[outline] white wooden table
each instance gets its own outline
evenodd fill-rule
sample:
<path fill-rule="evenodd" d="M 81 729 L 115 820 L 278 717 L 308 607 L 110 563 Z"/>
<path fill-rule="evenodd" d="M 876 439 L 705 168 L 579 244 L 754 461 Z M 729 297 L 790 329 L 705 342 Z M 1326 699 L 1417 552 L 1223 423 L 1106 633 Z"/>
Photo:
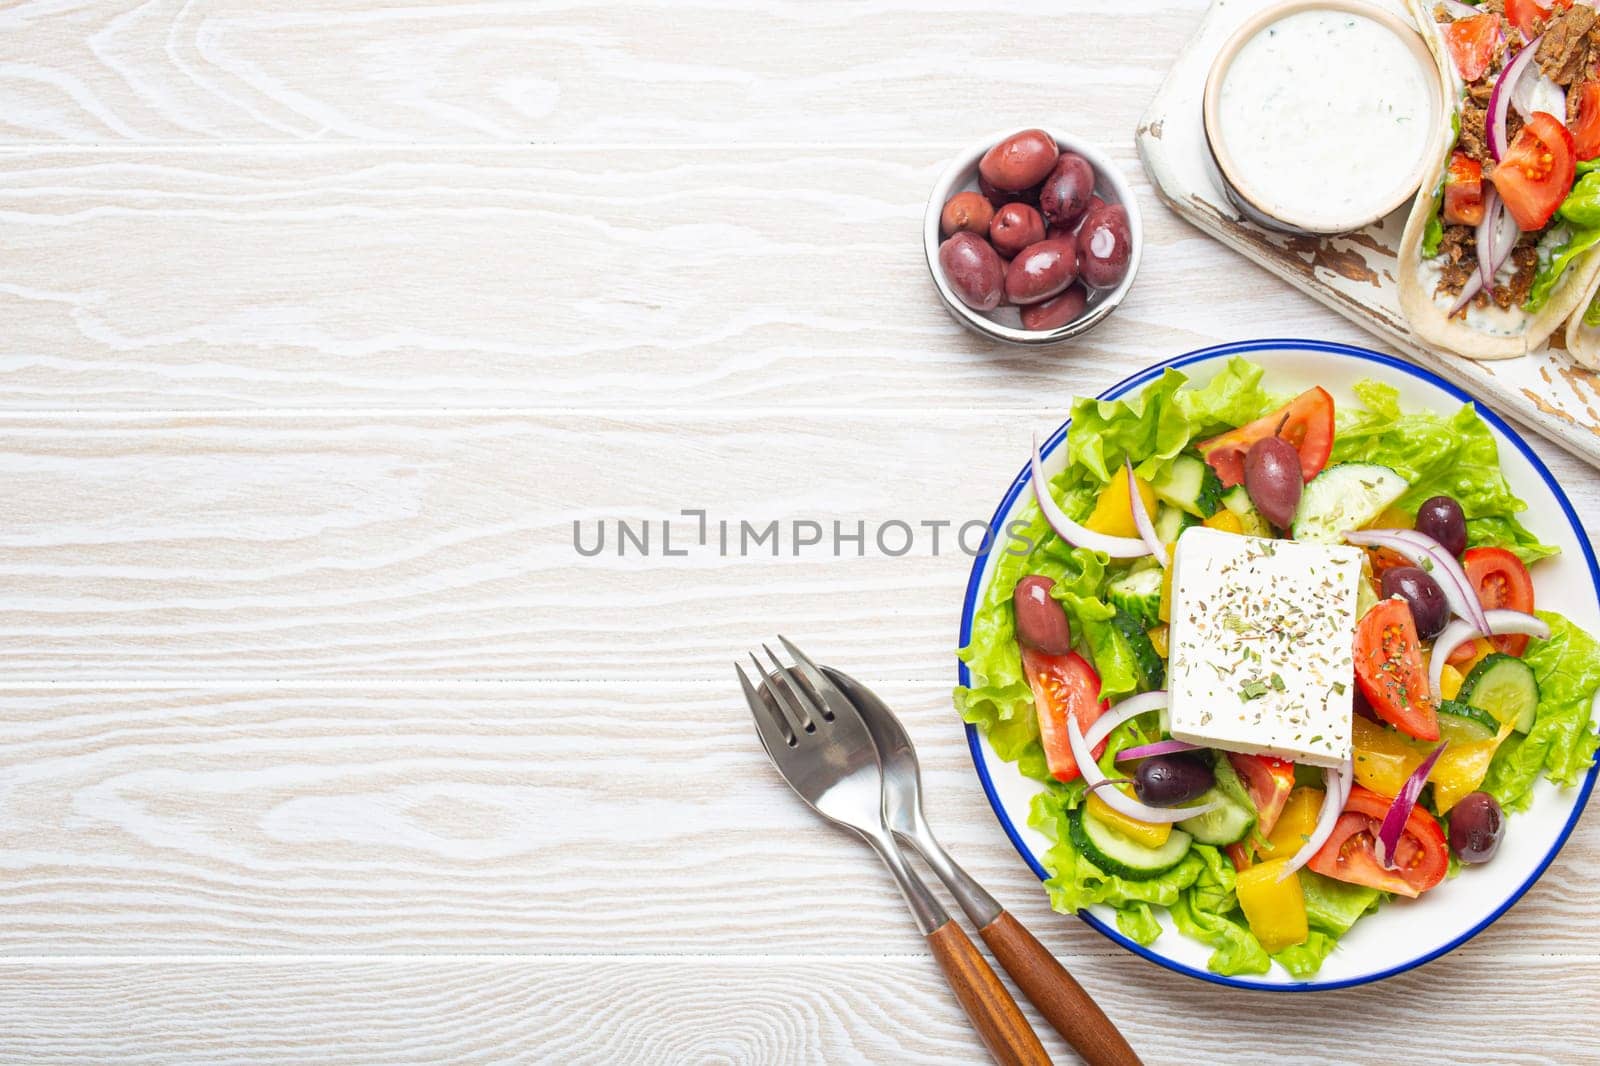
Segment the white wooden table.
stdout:
<path fill-rule="evenodd" d="M 1576 1062 L 1597 1060 L 1600 819 L 1589 817 L 1541 884 L 1498 925 L 1452 956 L 1383 986 L 1301 999 L 1223 992 L 1128 957 L 1071 918 L 1054 916 L 982 800 L 948 696 L 965 556 L 919 547 L 904 558 L 577 556 L 573 520 L 664 518 L 693 507 L 736 521 L 984 519 L 1037 429 L 1059 421 L 1066 402 L 1154 359 L 1223 339 L 1297 334 L 1364 343 L 1356 329 L 1175 220 L 1151 196 L 1132 151 L 1134 121 L 1200 14 L 1201 0 L 894 3 L 300 3 L 17 3 L 0 11 L 0 437 L 0 1063 L 933 1063 L 982 1057 L 886 878 L 862 848 L 804 813 L 765 764 L 731 680 L 734 655 L 779 628 L 876 686 L 903 711 L 925 760 L 931 817 L 953 849 L 1099 996 L 1151 1062 Z M 1137 183 L 1147 220 L 1145 268 L 1124 309 L 1084 344 L 1051 352 L 1002 351 L 958 331 L 936 303 L 918 241 L 925 194 L 949 152 L 989 131 L 1035 124 L 1067 127 L 1107 146 Z M 1545 449 L 1588 521 L 1600 515 L 1594 474 Z"/>

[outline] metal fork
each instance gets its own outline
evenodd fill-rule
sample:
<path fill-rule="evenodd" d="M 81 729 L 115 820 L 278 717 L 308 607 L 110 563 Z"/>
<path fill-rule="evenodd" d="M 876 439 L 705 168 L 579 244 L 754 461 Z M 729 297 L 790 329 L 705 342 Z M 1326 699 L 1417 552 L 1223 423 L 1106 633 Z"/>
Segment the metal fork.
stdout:
<path fill-rule="evenodd" d="M 893 876 L 946 979 L 992 1057 L 1003 1066 L 1048 1066 L 1051 1060 L 1013 998 L 977 949 L 907 864 L 882 816 L 883 775 L 877 750 L 857 709 L 798 648 L 778 637 L 798 665 L 789 668 L 764 644 L 771 671 L 752 653 L 759 683 L 752 683 L 740 664 L 734 664 L 764 747 L 781 776 L 804 801 L 825 818 L 852 831 L 873 848 Z"/>
<path fill-rule="evenodd" d="M 885 821 L 898 838 L 913 846 L 949 889 L 994 956 L 1024 994 L 1090 1066 L 1142 1066 L 1139 1058 L 1106 1014 L 1053 955 L 950 856 L 932 832 L 922 809 L 919 761 L 909 736 L 891 709 L 869 689 L 842 672 L 824 665 L 821 670 L 859 712 L 879 755 L 883 779 L 883 808 Z"/>

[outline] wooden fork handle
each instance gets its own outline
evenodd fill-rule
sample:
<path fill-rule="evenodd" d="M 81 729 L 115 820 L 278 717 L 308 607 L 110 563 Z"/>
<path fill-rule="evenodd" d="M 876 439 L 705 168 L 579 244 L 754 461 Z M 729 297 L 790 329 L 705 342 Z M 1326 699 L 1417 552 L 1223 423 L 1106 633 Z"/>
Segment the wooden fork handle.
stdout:
<path fill-rule="evenodd" d="M 954 921 L 947 921 L 926 936 L 927 943 L 956 996 L 994 1060 L 1001 1066 L 1050 1066 L 1051 1061 L 1034 1031 L 1001 981 L 968 937 Z"/>
<path fill-rule="evenodd" d="M 1023 993 L 1090 1066 L 1142 1066 L 1141 1061 L 1113 1023 L 1052 954 L 1010 913 L 1004 910 L 979 932 L 995 957 Z"/>

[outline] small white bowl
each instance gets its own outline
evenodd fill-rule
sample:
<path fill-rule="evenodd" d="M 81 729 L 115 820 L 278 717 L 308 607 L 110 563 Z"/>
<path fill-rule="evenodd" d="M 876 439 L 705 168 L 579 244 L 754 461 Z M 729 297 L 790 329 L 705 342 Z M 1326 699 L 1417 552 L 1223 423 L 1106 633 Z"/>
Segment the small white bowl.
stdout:
<path fill-rule="evenodd" d="M 978 162 L 989 149 L 1016 131 L 999 132 L 957 155 L 935 185 L 929 199 L 924 222 L 925 255 L 932 279 L 947 309 L 958 322 L 977 333 L 996 340 L 1019 345 L 1046 345 L 1077 337 L 1094 328 L 1114 310 L 1132 286 L 1142 255 L 1142 220 L 1132 188 L 1110 159 L 1093 145 L 1050 131 L 1061 151 L 1079 154 L 1091 165 L 1096 177 L 1095 193 L 1108 204 L 1121 204 L 1127 211 L 1131 248 L 1127 271 L 1115 289 L 1089 289 L 1085 312 L 1069 323 L 1050 330 L 1025 330 L 1020 323 L 1020 309 L 1006 304 L 989 313 L 970 308 L 955 294 L 939 263 L 940 218 L 945 202 L 958 192 L 978 189 Z"/>
<path fill-rule="evenodd" d="M 1371 225 L 1411 201 L 1437 159 L 1435 144 L 1439 141 L 1443 111 L 1438 70 L 1431 52 L 1418 32 L 1395 13 L 1362 0 L 1284 0 L 1249 17 L 1222 46 L 1212 63 L 1204 88 L 1202 104 L 1203 127 L 1207 146 L 1221 176 L 1224 193 L 1246 218 L 1263 227 L 1296 234 L 1329 235 L 1356 231 Z M 1365 18 L 1389 30 L 1414 58 L 1431 100 L 1426 123 L 1418 130 L 1418 161 L 1404 180 L 1383 199 L 1380 206 L 1343 219 L 1317 219 L 1299 216 L 1274 201 L 1268 191 L 1251 185 L 1241 174 L 1221 132 L 1221 91 L 1230 67 L 1244 45 L 1268 27 L 1291 15 L 1315 10 L 1343 12 Z"/>

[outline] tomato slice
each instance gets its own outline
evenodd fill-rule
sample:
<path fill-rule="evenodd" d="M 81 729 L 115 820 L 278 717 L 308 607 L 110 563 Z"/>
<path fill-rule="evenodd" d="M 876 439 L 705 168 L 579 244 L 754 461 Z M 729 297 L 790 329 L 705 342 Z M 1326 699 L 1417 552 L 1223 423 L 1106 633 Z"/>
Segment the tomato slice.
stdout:
<path fill-rule="evenodd" d="M 1542 3 L 1538 0 L 1505 0 L 1504 9 L 1507 20 L 1521 33 L 1525 42 L 1534 37 L 1536 20 L 1546 20 L 1554 11 L 1564 10 L 1572 6 L 1573 0 L 1557 0 Z"/>
<path fill-rule="evenodd" d="M 1369 610 L 1359 623 L 1355 641 L 1355 675 L 1358 685 L 1378 716 L 1409 736 L 1424 740 L 1437 740 L 1440 736 L 1435 705 L 1432 700 L 1419 637 L 1409 605 L 1402 598 L 1383 601 Z"/>
<path fill-rule="evenodd" d="M 1533 584 L 1528 569 L 1515 554 L 1505 549 L 1496 547 L 1478 547 L 1469 549 L 1462 558 L 1463 568 L 1476 591 L 1480 601 L 1486 609 L 1504 608 L 1527 613 L 1534 611 L 1535 598 Z M 1525 635 L 1502 635 L 1488 638 L 1497 651 L 1520 657 L 1525 651 L 1530 638 Z"/>
<path fill-rule="evenodd" d="M 1590 80 L 1582 83 L 1576 90 L 1579 95 L 1577 113 L 1572 127 L 1576 157 L 1580 160 L 1589 160 L 1600 156 L 1600 81 Z"/>
<path fill-rule="evenodd" d="M 1360 785 L 1355 785 L 1330 837 L 1307 864 L 1316 873 L 1349 883 L 1363 885 L 1413 898 L 1443 882 L 1449 867 L 1447 842 L 1438 821 L 1420 805 L 1413 807 L 1393 856 L 1399 868 L 1391 871 L 1377 861 L 1374 843 L 1392 801 Z"/>
<path fill-rule="evenodd" d="M 1499 34 L 1499 22 L 1493 14 L 1484 14 L 1457 20 L 1439 27 L 1456 67 L 1464 82 L 1471 83 L 1481 78 L 1490 65 Z"/>
<path fill-rule="evenodd" d="M 1462 152 L 1454 152 L 1445 179 L 1443 198 L 1444 223 L 1475 226 L 1483 221 L 1485 210 L 1482 180 L 1482 165 Z"/>
<path fill-rule="evenodd" d="M 1326 464 L 1333 445 L 1334 429 L 1334 404 L 1331 395 L 1319 386 L 1303 393 L 1282 408 L 1252 422 L 1200 443 L 1199 450 L 1227 488 L 1243 483 L 1244 456 L 1255 442 L 1270 436 L 1280 436 L 1294 446 L 1299 454 L 1303 479 L 1309 482 Z"/>
<path fill-rule="evenodd" d="M 1275 757 L 1229 752 L 1227 757 L 1244 784 L 1257 811 L 1259 832 L 1263 837 L 1271 833 L 1283 811 L 1295 782 L 1294 765 L 1291 761 Z"/>
<path fill-rule="evenodd" d="M 1075 652 L 1064 655 L 1049 655 L 1024 646 L 1022 650 L 1022 663 L 1034 696 L 1041 741 L 1051 775 L 1063 782 L 1070 782 L 1081 775 L 1068 739 L 1066 723 L 1069 714 L 1077 721 L 1081 731 L 1086 731 L 1109 707 L 1109 702 L 1095 702 L 1100 689 L 1100 678 L 1092 666 Z M 1096 758 L 1103 754 L 1107 741 L 1103 741 L 1092 750 Z"/>
<path fill-rule="evenodd" d="M 1508 210 L 1523 231 L 1539 230 L 1545 226 L 1571 190 L 1575 176 L 1575 146 L 1573 136 L 1559 119 L 1543 111 L 1535 112 L 1512 141 L 1504 157 L 1494 169 L 1491 178 Z"/>

